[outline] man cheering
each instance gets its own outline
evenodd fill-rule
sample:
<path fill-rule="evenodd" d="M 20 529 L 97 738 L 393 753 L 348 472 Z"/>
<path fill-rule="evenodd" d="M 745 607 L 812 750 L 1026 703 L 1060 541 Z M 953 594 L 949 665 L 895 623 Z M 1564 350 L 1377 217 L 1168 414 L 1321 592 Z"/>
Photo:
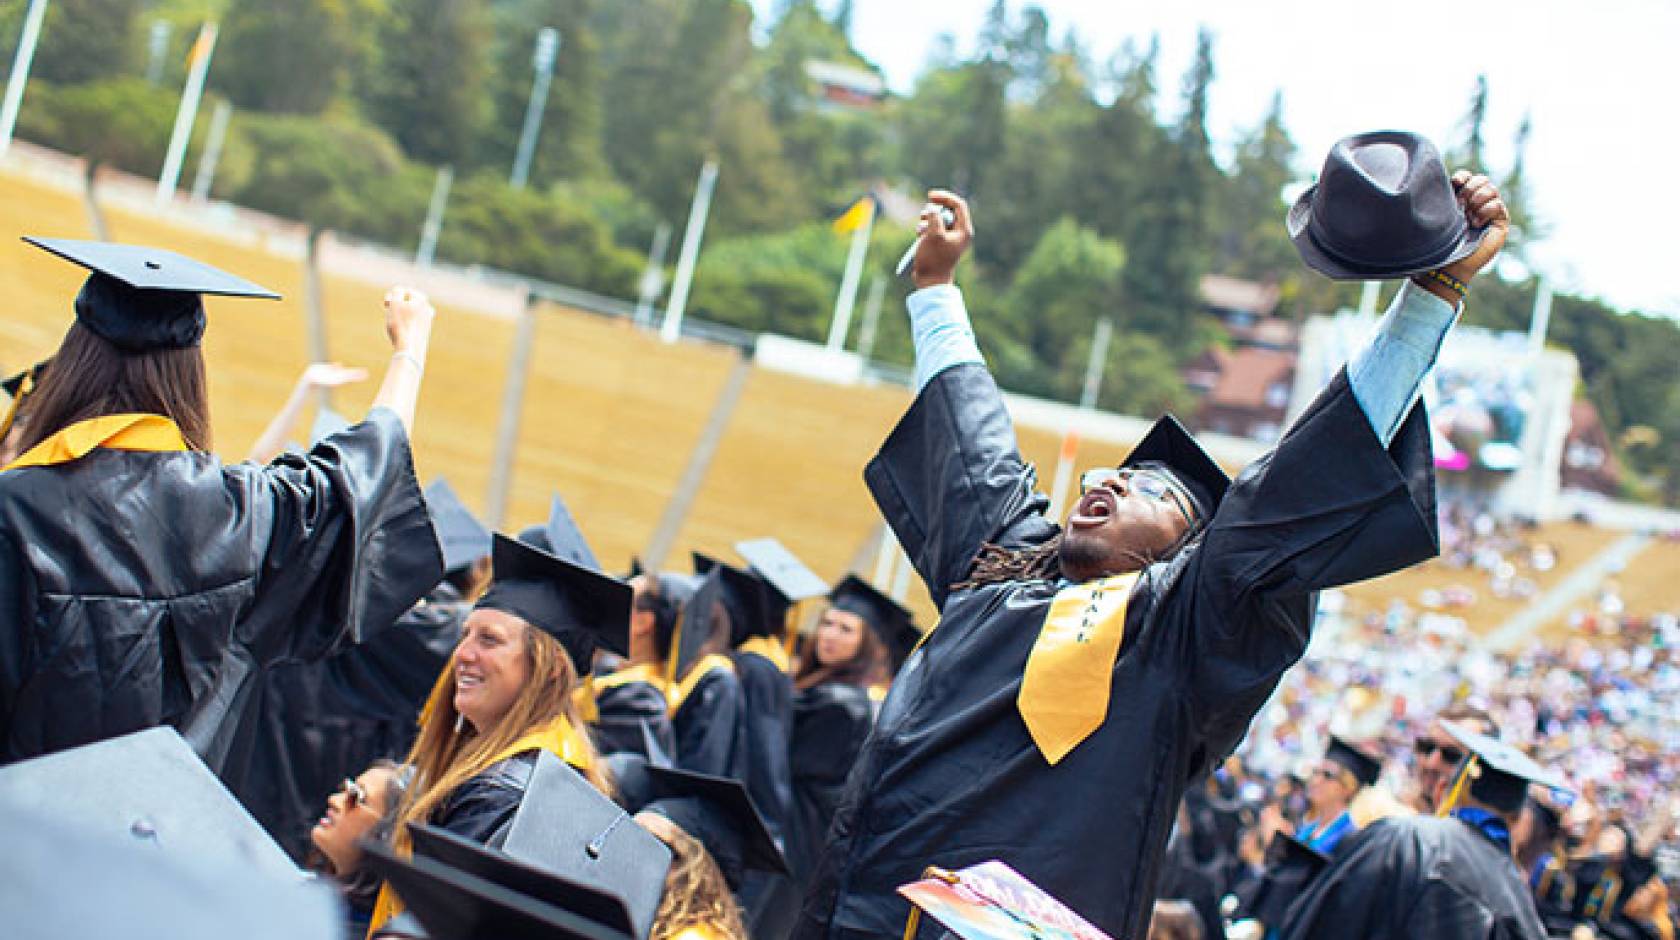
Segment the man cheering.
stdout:
<path fill-rule="evenodd" d="M 1437 549 L 1431 453 L 1417 390 L 1457 312 L 1464 285 L 1502 245 L 1509 217 L 1488 180 L 1465 173 L 1450 182 L 1431 146 L 1411 134 L 1344 140 L 1289 223 L 1307 263 L 1334 276 L 1408 278 L 1372 344 L 1330 383 L 1276 447 L 1231 482 L 1174 419 L 1165 416 L 1118 467 L 1090 470 L 1064 528 L 1044 517 L 1048 502 L 1020 455 L 1004 402 L 979 353 L 953 272 L 974 234 L 967 205 L 950 192 L 930 192 L 909 302 L 916 353 L 917 399 L 865 471 L 865 480 L 943 616 L 900 673 L 858 760 L 806 902 L 800 936 L 807 939 L 900 936 L 910 907 L 894 891 L 933 864 L 949 870 L 999 858 L 1113 937 L 1144 936 L 1154 899 L 1158 867 L 1184 787 L 1230 754 L 1286 669 L 1302 656 L 1320 589 L 1379 575 L 1430 557 Z"/>

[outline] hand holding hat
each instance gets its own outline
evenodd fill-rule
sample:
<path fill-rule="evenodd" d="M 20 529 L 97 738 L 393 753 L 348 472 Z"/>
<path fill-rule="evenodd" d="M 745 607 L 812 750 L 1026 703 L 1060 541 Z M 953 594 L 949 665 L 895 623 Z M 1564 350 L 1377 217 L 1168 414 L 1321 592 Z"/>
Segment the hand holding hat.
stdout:
<path fill-rule="evenodd" d="M 1479 243 L 1471 254 L 1442 268 L 1443 273 L 1467 283 L 1481 270 L 1488 265 L 1503 247 L 1507 239 L 1511 220 L 1509 212 L 1494 184 L 1485 176 L 1461 169 L 1452 176 L 1453 187 L 1471 228 L 1484 230 Z"/>

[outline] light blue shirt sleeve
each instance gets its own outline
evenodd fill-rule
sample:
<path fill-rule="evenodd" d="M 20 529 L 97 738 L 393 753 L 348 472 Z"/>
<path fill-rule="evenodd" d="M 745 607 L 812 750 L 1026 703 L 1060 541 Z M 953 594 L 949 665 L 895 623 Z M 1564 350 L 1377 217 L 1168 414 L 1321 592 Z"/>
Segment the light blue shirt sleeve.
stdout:
<path fill-rule="evenodd" d="M 918 393 L 938 374 L 948 368 L 965 363 L 984 363 L 971 327 L 961 291 L 955 285 L 935 285 L 915 291 L 907 299 L 915 357 L 914 382 Z"/>
<path fill-rule="evenodd" d="M 1384 446 L 1388 446 L 1416 403 L 1445 338 L 1460 312 L 1460 306 L 1449 303 L 1408 281 L 1402 285 L 1369 344 L 1352 357 L 1346 369 L 1352 393 Z"/>

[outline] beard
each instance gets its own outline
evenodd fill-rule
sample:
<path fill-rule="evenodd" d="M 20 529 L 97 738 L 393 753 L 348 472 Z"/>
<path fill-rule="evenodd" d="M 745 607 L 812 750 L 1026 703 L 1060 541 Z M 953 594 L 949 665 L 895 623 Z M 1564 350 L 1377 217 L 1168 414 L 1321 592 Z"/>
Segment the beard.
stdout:
<path fill-rule="evenodd" d="M 1070 580 L 1080 582 L 1102 576 L 1113 563 L 1109 544 L 1100 537 L 1071 528 L 1064 531 L 1058 547 L 1058 558 L 1063 574 Z"/>

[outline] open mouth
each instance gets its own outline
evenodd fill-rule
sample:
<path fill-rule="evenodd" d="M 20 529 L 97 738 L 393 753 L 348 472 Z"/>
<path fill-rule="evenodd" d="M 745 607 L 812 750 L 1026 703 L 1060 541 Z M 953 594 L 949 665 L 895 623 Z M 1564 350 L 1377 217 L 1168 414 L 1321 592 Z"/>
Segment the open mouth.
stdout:
<path fill-rule="evenodd" d="M 476 674 L 461 672 L 457 672 L 456 681 L 457 692 L 463 692 L 473 690 L 482 685 L 483 681 L 483 677 Z"/>
<path fill-rule="evenodd" d="M 1116 514 L 1118 508 L 1116 495 L 1105 487 L 1097 487 L 1084 495 L 1076 505 L 1068 520 L 1069 525 L 1076 528 L 1089 528 L 1103 525 Z"/>

